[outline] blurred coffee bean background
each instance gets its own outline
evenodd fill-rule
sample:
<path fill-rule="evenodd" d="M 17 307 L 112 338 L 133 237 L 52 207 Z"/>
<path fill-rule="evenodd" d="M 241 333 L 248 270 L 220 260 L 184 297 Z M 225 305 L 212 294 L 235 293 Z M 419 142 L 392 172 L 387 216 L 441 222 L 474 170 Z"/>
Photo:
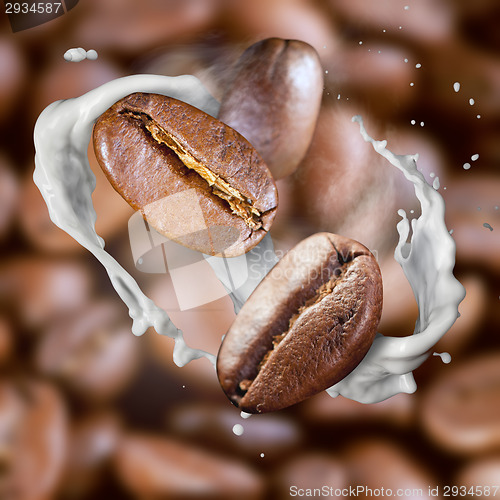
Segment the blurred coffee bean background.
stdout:
<path fill-rule="evenodd" d="M 500 10 L 497 0 L 163 0 L 81 0 L 70 12 L 40 26 L 13 33 L 6 15 L 1 16 L 0 55 L 0 365 L 0 498 L 27 499 L 289 498 L 292 487 L 307 488 L 362 486 L 407 489 L 405 497 L 430 497 L 428 487 L 452 485 L 491 488 L 500 483 Z M 293 174 L 279 180 L 280 210 L 271 233 L 277 250 L 283 252 L 311 233 L 327 230 L 358 239 L 376 253 L 384 277 L 384 308 L 380 332 L 400 337 L 412 333 L 417 310 L 410 287 L 392 256 L 397 239 L 397 208 L 419 211 L 413 190 L 400 174 L 363 142 L 351 116 L 361 114 L 372 137 L 388 140 L 388 148 L 399 154 L 419 153 L 419 166 L 430 182 L 437 175 L 446 205 L 446 222 L 457 244 L 456 275 L 468 292 L 460 307 L 461 317 L 435 348 L 452 354 L 450 366 L 431 356 L 414 374 L 419 388 L 414 395 L 400 395 L 378 404 L 366 405 L 321 394 L 285 411 L 243 419 L 222 393 L 212 367 L 204 358 L 179 369 L 172 361 L 172 341 L 151 331 L 134 338 L 127 310 L 113 290 L 104 271 L 92 256 L 51 222 L 45 205 L 32 180 L 34 165 L 33 129 L 37 116 L 52 101 L 78 96 L 114 78 L 136 73 L 195 74 L 219 100 L 231 79 L 233 64 L 248 45 L 268 37 L 304 40 L 317 50 L 324 72 L 325 89 L 316 130 L 307 154 Z M 215 352 L 235 313 L 228 297 L 181 312 L 169 274 L 143 274 L 134 269 L 127 229 L 131 208 L 109 187 L 89 148 L 90 163 L 96 175 L 97 232 L 106 239 L 106 248 L 136 277 L 144 291 L 168 311 L 190 345 Z M 67 63 L 62 55 L 73 46 L 97 50 L 99 59 Z M 243 435 L 232 432 L 235 425 L 243 426 Z"/>

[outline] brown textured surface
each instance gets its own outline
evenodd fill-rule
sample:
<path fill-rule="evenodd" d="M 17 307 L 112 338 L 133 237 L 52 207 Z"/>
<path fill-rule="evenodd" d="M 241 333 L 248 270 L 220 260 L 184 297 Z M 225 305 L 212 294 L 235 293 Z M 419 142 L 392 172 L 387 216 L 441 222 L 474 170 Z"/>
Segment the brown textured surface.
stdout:
<path fill-rule="evenodd" d="M 171 98 L 154 94 L 135 93 L 119 101 L 100 117 L 94 128 L 94 146 L 98 160 L 112 185 L 128 202 L 133 208 L 143 211 L 146 206 L 187 189 L 195 189 L 207 228 L 215 225 L 235 228 L 239 234 L 238 240 L 227 251 L 228 255 L 245 252 L 257 244 L 270 228 L 277 205 L 277 192 L 272 176 L 261 158 L 249 142 L 231 128 L 188 104 Z M 187 168 L 175 153 L 164 144 L 159 144 L 145 128 L 140 116 L 147 117 L 177 140 L 184 150 L 242 194 L 261 214 L 262 228 L 251 229 L 242 218 L 232 213 L 227 202 L 214 194 L 211 187 L 193 170 Z M 190 233 L 188 213 L 174 223 L 160 212 L 148 213 L 148 222 L 157 230 L 169 238 Z M 211 254 L 218 253 L 202 239 L 189 242 L 196 250 Z"/>
<path fill-rule="evenodd" d="M 222 100 L 219 118 L 245 136 L 262 156 L 275 178 L 279 179 L 292 173 L 297 167 L 307 151 L 314 131 L 323 93 L 323 81 L 322 68 L 317 52 L 308 44 L 298 40 L 285 40 L 277 38 L 270 38 L 256 43 L 247 49 L 238 60 L 235 69 L 235 75 Z"/>
<path fill-rule="evenodd" d="M 225 337 L 218 355 L 217 366 L 219 380 L 223 389 L 233 403 L 246 412 L 257 413 L 277 410 L 294 404 L 333 385 L 353 370 L 365 355 L 373 340 L 382 310 L 382 282 L 377 263 L 369 250 L 357 242 L 331 233 L 318 233 L 301 242 L 276 265 L 245 304 Z M 285 334 L 277 346 L 273 348 L 273 338 Z M 253 381 L 244 395 L 240 383 L 247 386 Z"/>
<path fill-rule="evenodd" d="M 426 431 L 430 435 L 445 448 L 453 452 L 464 453 L 473 453 L 490 452 L 498 450 L 500 446 L 500 356 L 498 352 L 478 355 L 461 365 L 453 367 L 442 375 L 426 393 L 422 403 L 422 420 Z"/>

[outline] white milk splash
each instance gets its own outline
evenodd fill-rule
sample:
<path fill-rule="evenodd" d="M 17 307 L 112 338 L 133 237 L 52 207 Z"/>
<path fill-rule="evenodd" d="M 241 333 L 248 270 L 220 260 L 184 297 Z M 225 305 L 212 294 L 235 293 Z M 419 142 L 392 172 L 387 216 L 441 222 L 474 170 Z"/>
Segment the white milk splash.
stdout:
<path fill-rule="evenodd" d="M 344 379 L 326 391 L 332 396 L 340 395 L 364 403 L 379 402 L 399 393 L 413 393 L 417 388 L 412 372 L 432 354 L 432 348 L 449 329 L 458 317 L 458 306 L 465 296 L 465 290 L 453 275 L 455 260 L 455 243 L 445 226 L 444 217 L 445 206 L 443 198 L 425 179 L 416 166 L 418 155 L 396 155 L 386 149 L 387 141 L 375 141 L 366 132 L 361 117 L 357 116 L 352 119 L 358 122 L 364 140 L 371 143 L 375 151 L 384 157 L 393 165 L 402 171 L 406 178 L 414 184 L 416 195 L 421 205 L 421 217 L 411 220 L 412 236 L 409 242 L 410 224 L 403 209 L 398 212 L 403 218 L 398 224 L 399 241 L 395 251 L 395 258 L 401 266 L 412 288 L 418 305 L 419 315 L 413 335 L 399 338 L 378 334 L 363 361 Z"/>
<path fill-rule="evenodd" d="M 80 97 L 53 103 L 42 112 L 35 126 L 35 145 L 36 151 L 34 179 L 46 202 L 52 220 L 96 256 L 106 269 L 116 291 L 129 308 L 129 313 L 133 321 L 132 332 L 137 335 L 143 334 L 150 325 L 159 333 L 170 336 L 175 340 L 174 361 L 179 367 L 194 359 L 206 357 L 214 364 L 215 356 L 200 350 L 189 348 L 184 342 L 181 331 L 174 326 L 165 312 L 144 295 L 135 281 L 104 248 L 104 241 L 95 232 L 96 215 L 91 196 L 95 186 L 95 178 L 88 163 L 87 150 L 95 120 L 115 102 L 134 92 L 147 92 L 163 94 L 185 101 L 212 115 L 217 116 L 219 104 L 194 76 L 169 77 L 154 75 L 136 75 L 112 81 Z M 412 220 L 413 237 L 408 243 L 409 223 L 403 210 L 399 212 L 404 219 L 396 226 L 401 237 L 394 256 L 402 266 L 416 296 L 420 314 L 413 336 L 400 338 L 385 337 L 378 334 L 366 357 L 352 373 L 327 391 L 332 396 L 340 395 L 365 403 L 379 402 L 400 392 L 414 393 L 416 385 L 411 372 L 427 359 L 433 346 L 452 325 L 458 316 L 458 305 L 464 296 L 464 289 L 453 275 L 455 244 L 444 224 L 444 203 L 442 197 L 428 184 L 416 167 L 416 156 L 396 156 L 386 149 L 386 142 L 373 141 L 366 133 L 360 117 L 356 117 L 365 140 L 373 143 L 374 149 L 402 171 L 408 180 L 414 183 L 417 196 L 422 206 L 422 214 L 418 220 Z M 269 269 L 277 262 L 271 238 L 268 234 L 248 255 L 256 257 L 261 262 L 259 274 L 239 289 L 230 293 L 237 312 Z M 209 262 L 217 273 L 223 264 L 212 258 Z"/>
<path fill-rule="evenodd" d="M 111 81 L 79 97 L 55 102 L 50 105 L 41 113 L 35 125 L 34 138 L 36 152 L 34 179 L 47 204 L 52 221 L 95 255 L 105 268 L 116 291 L 128 307 L 133 323 L 132 330 L 135 335 L 142 335 L 148 327 L 153 326 L 158 333 L 170 336 L 175 340 L 174 361 L 179 367 L 190 361 L 205 356 L 214 364 L 216 356 L 186 346 L 181 331 L 175 327 L 164 310 L 156 306 L 141 290 L 129 273 L 109 254 L 104 249 L 104 240 L 98 236 L 95 230 L 96 215 L 92 202 L 92 195 L 96 181 L 88 163 L 87 152 L 95 120 L 118 100 L 134 92 L 159 93 L 182 100 L 214 116 L 218 113 L 219 104 L 208 92 L 198 79 L 189 75 L 170 77 L 155 75 L 135 75 Z"/>

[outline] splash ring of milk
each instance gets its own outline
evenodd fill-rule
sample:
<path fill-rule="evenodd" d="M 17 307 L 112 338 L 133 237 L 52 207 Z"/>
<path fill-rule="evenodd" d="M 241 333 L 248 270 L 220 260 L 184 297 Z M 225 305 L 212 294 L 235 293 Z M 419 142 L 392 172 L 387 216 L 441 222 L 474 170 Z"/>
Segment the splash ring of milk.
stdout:
<path fill-rule="evenodd" d="M 52 103 L 40 115 L 35 126 L 34 139 L 36 150 L 34 180 L 44 198 L 52 221 L 92 253 L 104 266 L 116 291 L 128 307 L 133 323 L 132 330 L 135 335 L 142 335 L 150 325 L 159 333 L 173 338 L 175 342 L 173 360 L 179 367 L 192 360 L 205 357 L 215 364 L 215 355 L 188 347 L 185 343 L 181 331 L 174 326 L 167 314 L 142 292 L 133 278 L 104 248 L 104 240 L 97 235 L 95 228 L 96 215 L 91 196 L 95 186 L 95 178 L 88 163 L 87 150 L 95 120 L 118 100 L 134 92 L 158 93 L 182 100 L 216 117 L 220 106 L 196 77 L 189 75 L 170 77 L 155 75 L 135 75 L 111 81 L 79 97 Z M 422 206 L 421 216 L 412 222 L 412 239 L 407 241 L 411 226 L 403 210 L 398 211 L 403 218 L 396 227 L 400 236 L 395 255 L 412 287 L 419 307 L 419 316 L 413 335 L 408 337 L 388 337 L 378 334 L 366 356 L 353 372 L 326 391 L 333 397 L 340 395 L 364 403 L 376 403 L 401 392 L 412 393 L 417 389 L 412 372 L 429 357 L 433 346 L 446 332 L 458 317 L 458 305 L 465 295 L 463 287 L 454 277 L 455 245 L 444 223 L 444 202 L 440 194 L 428 184 L 416 167 L 417 155 L 397 156 L 386 149 L 387 141 L 376 141 L 367 135 L 360 117 L 353 117 L 359 124 L 363 138 L 372 144 L 375 150 L 403 172 L 406 178 L 414 184 L 416 194 Z M 278 259 L 265 259 L 259 276 L 229 294 L 237 312 Z M 252 252 L 275 256 L 271 236 L 267 235 Z M 217 274 L 221 264 L 212 258 L 209 262 Z"/>
<path fill-rule="evenodd" d="M 194 359 L 205 357 L 215 364 L 214 355 L 189 347 L 185 344 L 181 331 L 174 326 L 167 314 L 142 292 L 133 278 L 104 248 L 104 240 L 98 236 L 95 230 L 96 214 L 91 200 L 96 181 L 88 163 L 87 152 L 94 123 L 100 115 L 121 98 L 135 92 L 158 93 L 182 100 L 214 116 L 218 113 L 219 105 L 196 77 L 189 75 L 170 77 L 155 75 L 134 75 L 111 81 L 79 97 L 54 102 L 43 111 L 35 124 L 34 139 L 36 149 L 34 180 L 47 204 L 52 221 L 90 251 L 104 266 L 116 291 L 128 307 L 130 316 L 133 320 L 132 332 L 136 335 L 142 334 L 152 325 L 158 333 L 172 337 L 175 341 L 174 361 L 179 367 Z"/>

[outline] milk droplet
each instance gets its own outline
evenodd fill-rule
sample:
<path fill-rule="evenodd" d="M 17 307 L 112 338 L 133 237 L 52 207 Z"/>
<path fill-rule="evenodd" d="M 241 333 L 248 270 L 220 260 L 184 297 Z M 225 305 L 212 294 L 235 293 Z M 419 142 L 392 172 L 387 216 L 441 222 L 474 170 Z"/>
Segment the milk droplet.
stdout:
<path fill-rule="evenodd" d="M 422 126 L 423 128 L 425 124 L 422 120 L 420 123 L 421 128 Z"/>
<path fill-rule="evenodd" d="M 471 160 L 474 161 L 475 161 L 479 158 L 479 154 L 475 154 L 471 156 Z"/>
<path fill-rule="evenodd" d="M 437 175 L 433 172 L 432 172 L 429 174 L 431 178 L 433 178 Z"/>
<path fill-rule="evenodd" d="M 439 356 L 441 359 L 443 363 L 447 364 L 451 362 L 451 358 L 452 359 L 450 354 L 446 352 L 440 353 L 435 352 L 434 351 L 433 356 Z"/>
<path fill-rule="evenodd" d="M 359 41 L 359 45 L 362 45 L 363 43 L 363 41 Z"/>
<path fill-rule="evenodd" d="M 435 190 L 439 189 L 440 185 L 439 177 L 436 177 L 433 181 L 433 187 Z"/>
<path fill-rule="evenodd" d="M 264 453 L 261 453 L 260 456 L 262 458 L 264 458 L 265 454 L 264 456 Z"/>
<path fill-rule="evenodd" d="M 421 68 L 421 64 L 419 63 L 417 63 L 415 67 L 418 69 Z"/>
<path fill-rule="evenodd" d="M 499 210 L 499 206 L 495 206 L 494 208 L 495 210 Z"/>
<path fill-rule="evenodd" d="M 481 116 L 479 113 L 477 116 L 477 119 L 480 119 L 481 117 Z"/>
<path fill-rule="evenodd" d="M 241 411 L 240 414 L 241 418 L 246 419 L 247 419 L 253 415 L 251 413 L 247 413 L 243 411 Z"/>
<path fill-rule="evenodd" d="M 414 84 L 413 81 L 412 83 L 411 81 L 410 86 L 412 86 L 413 88 Z"/>
<path fill-rule="evenodd" d="M 243 426 L 240 424 L 235 424 L 232 429 L 234 434 L 238 436 L 240 436 L 243 434 L 244 430 Z"/>
<path fill-rule="evenodd" d="M 469 99 L 469 103 L 471 106 L 475 104 L 475 100 L 471 98 Z"/>
<path fill-rule="evenodd" d="M 493 231 L 493 227 L 488 223 L 483 223 L 483 226 L 491 231 Z"/>
<path fill-rule="evenodd" d="M 328 74 L 329 73 L 328 70 L 325 70 L 325 74 Z"/>
<path fill-rule="evenodd" d="M 416 121 L 415 120 L 411 120 L 411 125 L 415 125 L 416 123 Z"/>
<path fill-rule="evenodd" d="M 408 59 L 406 57 L 404 60 L 405 63 L 408 63 Z"/>
<path fill-rule="evenodd" d="M 459 82 L 455 82 L 453 85 L 453 87 L 455 92 L 459 92 L 460 88 L 460 84 Z"/>
<path fill-rule="evenodd" d="M 86 56 L 88 60 L 97 60 L 98 58 L 98 54 L 95 50 L 91 49 L 86 52 Z"/>
<path fill-rule="evenodd" d="M 405 7 L 404 5 L 404 10 L 409 10 L 410 7 L 407 5 Z"/>
<path fill-rule="evenodd" d="M 470 163 L 464 163 L 463 168 L 466 170 L 470 169 L 471 167 Z"/>

